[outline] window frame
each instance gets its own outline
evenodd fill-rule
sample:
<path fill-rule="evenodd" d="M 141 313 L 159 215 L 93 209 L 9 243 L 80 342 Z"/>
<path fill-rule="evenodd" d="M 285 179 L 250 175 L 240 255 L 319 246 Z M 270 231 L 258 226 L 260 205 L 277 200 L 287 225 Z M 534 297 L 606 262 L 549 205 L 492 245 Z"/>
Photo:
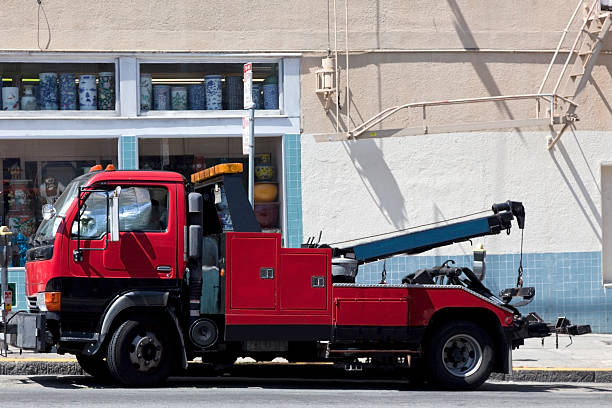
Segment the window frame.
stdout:
<path fill-rule="evenodd" d="M 87 55 L 64 54 L 58 53 L 51 53 L 43 55 L 21 54 L 0 54 L 0 63 L 41 64 L 114 64 L 115 86 L 115 110 L 75 110 L 65 111 L 61 110 L 11 111 L 5 111 L 0 109 L 0 119 L 17 118 L 15 119 L 37 118 L 43 119 L 50 118 L 74 119 L 93 118 L 115 118 L 121 116 L 120 93 L 120 75 L 119 64 L 120 56 L 112 55 L 106 56 L 101 54 Z"/>

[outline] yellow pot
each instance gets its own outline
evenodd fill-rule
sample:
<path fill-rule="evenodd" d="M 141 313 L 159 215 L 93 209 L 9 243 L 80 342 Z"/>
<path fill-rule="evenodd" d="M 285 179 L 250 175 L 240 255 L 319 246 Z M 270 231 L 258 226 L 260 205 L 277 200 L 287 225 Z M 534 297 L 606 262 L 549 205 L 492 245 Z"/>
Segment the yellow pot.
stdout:
<path fill-rule="evenodd" d="M 276 183 L 255 183 L 254 188 L 254 198 L 255 202 L 272 202 L 276 200 L 278 195 L 278 187 Z"/>

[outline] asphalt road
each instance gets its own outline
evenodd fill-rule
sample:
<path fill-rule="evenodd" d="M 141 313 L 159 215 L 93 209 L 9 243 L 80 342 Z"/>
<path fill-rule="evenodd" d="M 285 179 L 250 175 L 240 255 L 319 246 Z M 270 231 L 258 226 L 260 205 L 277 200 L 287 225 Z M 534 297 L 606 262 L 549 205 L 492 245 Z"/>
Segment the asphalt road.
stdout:
<path fill-rule="evenodd" d="M 495 383 L 486 383 L 479 390 L 471 392 L 454 392 L 420 388 L 401 382 L 394 381 L 274 379 L 226 378 L 176 378 L 171 380 L 166 387 L 153 389 L 126 389 L 95 382 L 90 376 L 0 376 L 0 404 L 4 406 L 34 406 L 57 407 L 76 406 L 99 407 L 140 407 L 144 408 L 173 406 L 188 407 L 288 407 L 314 406 L 319 408 L 341 406 L 354 408 L 363 407 L 477 407 L 566 406 L 595 407 L 612 406 L 612 384 L 597 384 Z"/>

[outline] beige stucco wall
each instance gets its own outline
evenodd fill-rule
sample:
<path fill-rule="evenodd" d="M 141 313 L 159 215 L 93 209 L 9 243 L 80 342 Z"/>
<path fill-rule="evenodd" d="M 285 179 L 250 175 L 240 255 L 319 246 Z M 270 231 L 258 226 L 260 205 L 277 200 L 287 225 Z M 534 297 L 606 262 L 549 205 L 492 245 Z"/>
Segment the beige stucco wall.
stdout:
<path fill-rule="evenodd" d="M 276 0 L 257 1 L 249 0 L 188 0 L 174 1 L 150 0 L 42 0 L 51 29 L 50 49 L 141 50 L 325 50 L 327 46 L 327 22 L 328 4 L 334 4 L 331 0 L 290 1 Z M 351 49 L 358 50 L 377 48 L 527 48 L 531 49 L 552 48 L 575 4 L 575 0 L 548 1 L 544 0 L 432 0 L 349 0 L 349 34 Z M 1 11 L 4 23 L 0 27 L 1 48 L 21 49 L 37 49 L 37 1 L 3 0 Z M 337 0 L 339 27 L 344 28 L 344 1 Z M 46 44 L 46 27 L 41 17 L 41 43 Z"/>

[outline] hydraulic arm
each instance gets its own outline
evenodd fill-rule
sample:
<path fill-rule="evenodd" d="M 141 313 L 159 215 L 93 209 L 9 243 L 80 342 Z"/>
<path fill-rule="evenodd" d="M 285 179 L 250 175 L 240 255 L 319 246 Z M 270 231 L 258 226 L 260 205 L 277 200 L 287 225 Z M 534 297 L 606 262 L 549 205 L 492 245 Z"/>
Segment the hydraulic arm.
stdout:
<path fill-rule="evenodd" d="M 357 245 L 342 249 L 343 253 L 354 253 L 355 259 L 361 263 L 365 263 L 399 254 L 414 254 L 423 252 L 430 249 L 482 236 L 498 234 L 505 230 L 510 231 L 511 223 L 515 216 L 520 229 L 524 228 L 525 215 L 524 208 L 521 202 L 511 201 L 492 205 L 492 215 L 487 216 L 433 228 Z"/>

